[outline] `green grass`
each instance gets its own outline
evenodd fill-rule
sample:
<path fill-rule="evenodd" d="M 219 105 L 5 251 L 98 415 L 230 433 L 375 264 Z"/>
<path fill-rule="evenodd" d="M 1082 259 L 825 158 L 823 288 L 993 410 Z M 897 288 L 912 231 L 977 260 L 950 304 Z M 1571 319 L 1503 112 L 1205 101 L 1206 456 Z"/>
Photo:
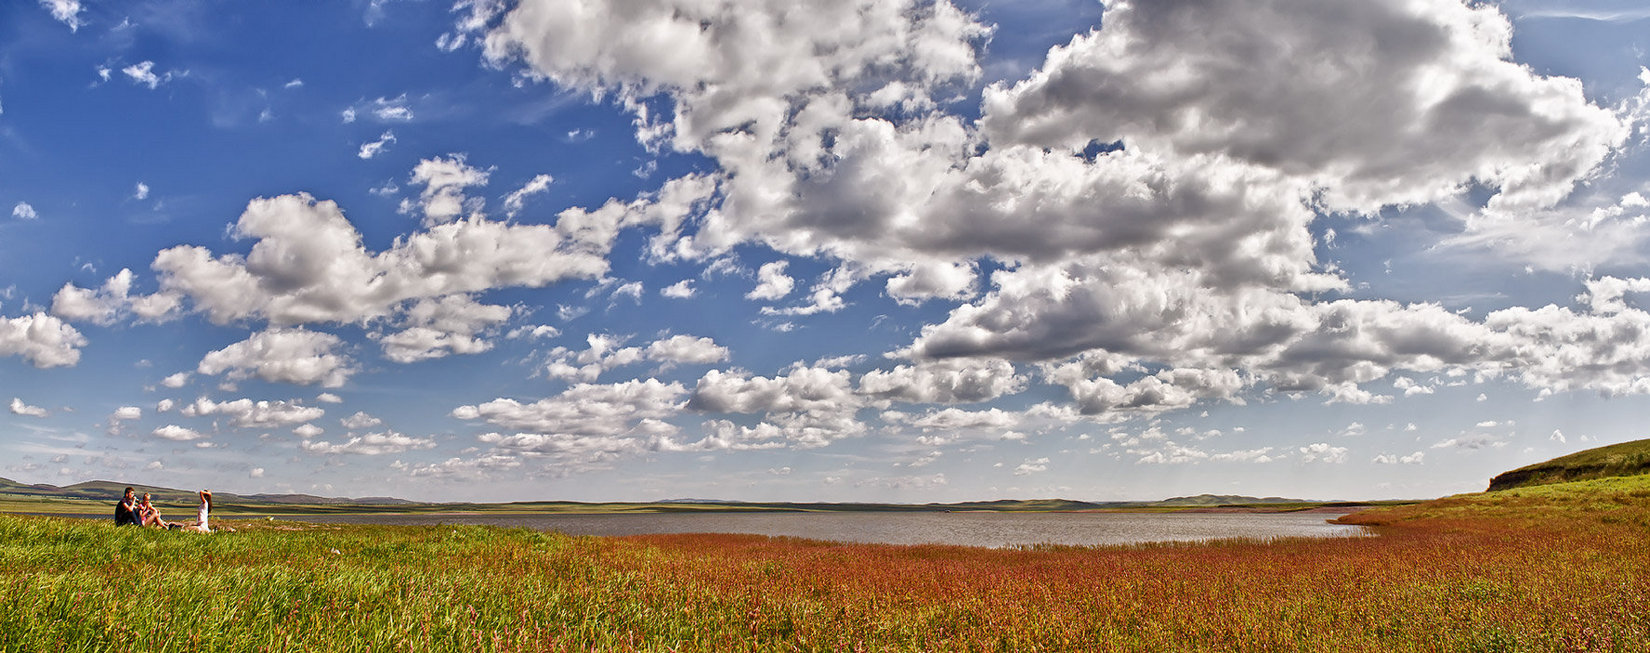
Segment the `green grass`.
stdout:
<path fill-rule="evenodd" d="M 1650 438 L 1586 450 L 1505 472 L 1492 479 L 1489 488 L 1493 491 L 1532 486 L 1620 476 L 1630 476 L 1650 473 Z"/>
<path fill-rule="evenodd" d="M 1650 474 L 1602 478 L 1458 495 L 1416 504 L 1362 511 L 1338 520 L 1343 523 L 1373 525 L 1400 525 L 1411 522 L 1435 523 L 1440 521 L 1465 520 L 1480 525 L 1536 527 L 1554 520 L 1569 522 L 1599 522 L 1635 526 L 1650 531 Z"/>
<path fill-rule="evenodd" d="M 198 535 L 38 518 L 0 517 L 0 594 L 0 650 L 381 650 L 396 649 L 445 650 L 546 648 L 556 640 L 540 626 L 549 616 L 557 626 L 556 636 L 571 636 L 591 646 L 617 644 L 624 635 L 596 627 L 608 614 L 626 609 L 624 598 L 591 587 L 575 581 L 596 574 L 590 541 L 531 532 L 484 528 L 281 527 L 241 524 L 240 532 Z"/>
<path fill-rule="evenodd" d="M 239 530 L 203 535 L 111 526 L 108 521 L 0 515 L 0 651 L 411 650 L 553 651 L 564 650 L 725 651 L 948 650 L 1033 651 L 1650 651 L 1650 477 L 1633 477 L 1452 497 L 1428 503 L 1368 510 L 1348 520 L 1378 526 L 1380 537 L 1109 547 L 1035 547 L 1017 550 L 861 545 L 735 535 L 671 535 L 630 538 L 574 537 L 494 527 L 318 525 L 266 520 L 227 521 Z"/>

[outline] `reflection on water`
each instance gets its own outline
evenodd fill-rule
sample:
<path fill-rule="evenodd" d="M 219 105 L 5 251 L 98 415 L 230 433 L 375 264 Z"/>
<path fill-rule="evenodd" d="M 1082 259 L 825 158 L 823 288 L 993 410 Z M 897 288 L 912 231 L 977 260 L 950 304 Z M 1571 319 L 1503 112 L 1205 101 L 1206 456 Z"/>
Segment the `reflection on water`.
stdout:
<path fill-rule="evenodd" d="M 817 513 L 691 513 L 574 515 L 562 514 L 473 515 L 451 514 L 425 515 L 333 515 L 280 517 L 310 522 L 432 525 L 437 524 L 477 524 L 516 527 L 578 535 L 609 536 L 678 533 L 736 533 L 796 537 L 819 540 L 898 544 L 944 544 L 994 548 L 1046 544 L 1089 546 L 1234 538 L 1267 539 L 1286 537 L 1339 537 L 1368 535 L 1367 528 L 1326 523 L 1339 514 L 1305 512 L 1262 514 L 1224 513 L 906 513 L 867 512 Z"/>

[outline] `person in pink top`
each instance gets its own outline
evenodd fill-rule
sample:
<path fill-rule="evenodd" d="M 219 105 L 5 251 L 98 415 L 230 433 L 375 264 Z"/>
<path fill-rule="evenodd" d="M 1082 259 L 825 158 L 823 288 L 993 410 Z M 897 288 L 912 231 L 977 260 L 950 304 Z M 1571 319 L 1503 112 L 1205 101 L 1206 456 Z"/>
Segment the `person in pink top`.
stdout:
<path fill-rule="evenodd" d="M 145 526 L 154 526 L 162 528 L 167 528 L 171 525 L 161 518 L 156 507 L 152 503 L 151 498 L 151 494 L 146 492 L 137 506 L 136 511 L 138 517 L 141 524 Z"/>

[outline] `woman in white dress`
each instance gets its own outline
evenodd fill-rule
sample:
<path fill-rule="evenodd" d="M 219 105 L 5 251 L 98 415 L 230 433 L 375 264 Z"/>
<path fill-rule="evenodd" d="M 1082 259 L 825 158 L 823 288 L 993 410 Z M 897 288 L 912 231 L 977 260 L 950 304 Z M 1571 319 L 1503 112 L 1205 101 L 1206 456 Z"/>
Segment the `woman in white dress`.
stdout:
<path fill-rule="evenodd" d="M 210 533 L 212 531 L 209 525 L 209 514 L 212 498 L 212 493 L 208 490 L 201 490 L 199 493 L 200 503 L 197 514 L 197 520 L 193 523 L 185 526 L 184 530 L 203 533 Z"/>

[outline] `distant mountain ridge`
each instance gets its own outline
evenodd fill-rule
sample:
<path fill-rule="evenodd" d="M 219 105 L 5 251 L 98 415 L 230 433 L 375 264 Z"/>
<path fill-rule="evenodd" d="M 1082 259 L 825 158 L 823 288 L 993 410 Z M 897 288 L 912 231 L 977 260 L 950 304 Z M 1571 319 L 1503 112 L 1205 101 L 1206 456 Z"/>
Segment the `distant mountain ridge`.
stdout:
<path fill-rule="evenodd" d="M 1515 488 L 1621 476 L 1632 476 L 1650 473 L 1650 438 L 1588 449 L 1499 474 L 1490 481 L 1488 492 Z"/>

